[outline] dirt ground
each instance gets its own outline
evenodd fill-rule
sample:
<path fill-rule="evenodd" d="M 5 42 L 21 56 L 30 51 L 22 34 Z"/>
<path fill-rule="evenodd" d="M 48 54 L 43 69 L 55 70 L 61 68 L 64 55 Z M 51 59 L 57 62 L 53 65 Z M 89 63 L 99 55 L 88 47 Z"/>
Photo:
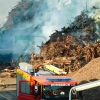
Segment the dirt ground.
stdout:
<path fill-rule="evenodd" d="M 0 78 L 0 100 L 16 100 L 16 78 L 4 77 L 6 78 Z M 14 84 L 12 85 L 9 84 Z"/>

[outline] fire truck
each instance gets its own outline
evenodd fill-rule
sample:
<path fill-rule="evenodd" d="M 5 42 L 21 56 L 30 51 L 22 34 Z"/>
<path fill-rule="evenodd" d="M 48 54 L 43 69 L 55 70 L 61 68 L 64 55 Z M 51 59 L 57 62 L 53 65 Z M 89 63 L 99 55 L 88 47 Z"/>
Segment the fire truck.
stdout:
<path fill-rule="evenodd" d="M 53 75 L 49 73 L 48 74 L 46 70 L 42 71 L 44 73 L 42 74 L 40 75 L 39 73 L 37 76 L 37 74 L 34 70 L 33 66 L 30 64 L 22 62 L 23 63 L 19 63 L 19 68 L 17 70 L 17 76 L 16 80 L 17 84 L 17 100 L 68 100 L 69 98 L 69 92 L 72 87 L 77 85 L 77 82 L 73 80 L 69 77 L 66 75 L 59 75 L 53 74 Z M 71 99 L 72 100 L 78 100 L 78 95 L 76 95 L 72 94 Z M 47 73 L 46 75 L 45 72 Z"/>

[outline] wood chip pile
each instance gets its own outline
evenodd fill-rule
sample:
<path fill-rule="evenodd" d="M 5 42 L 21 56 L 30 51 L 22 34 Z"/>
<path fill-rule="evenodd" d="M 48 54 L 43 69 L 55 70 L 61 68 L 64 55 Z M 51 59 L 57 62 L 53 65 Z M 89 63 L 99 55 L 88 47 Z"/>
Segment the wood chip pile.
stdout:
<path fill-rule="evenodd" d="M 86 65 L 82 68 L 78 70 L 75 74 L 69 75 L 80 84 L 82 84 L 97 80 L 100 80 L 100 57 L 99 57 L 97 58 L 96 58 L 91 61 Z M 83 98 L 78 99 L 81 100 L 100 100 L 100 87 L 97 87 L 95 88 L 82 91 L 82 94 Z"/>
<path fill-rule="evenodd" d="M 92 60 L 82 68 L 77 71 L 75 75 L 72 76 L 73 79 L 77 80 L 78 84 L 79 83 L 83 80 L 88 81 L 92 79 L 100 79 L 100 57 L 96 58 Z"/>

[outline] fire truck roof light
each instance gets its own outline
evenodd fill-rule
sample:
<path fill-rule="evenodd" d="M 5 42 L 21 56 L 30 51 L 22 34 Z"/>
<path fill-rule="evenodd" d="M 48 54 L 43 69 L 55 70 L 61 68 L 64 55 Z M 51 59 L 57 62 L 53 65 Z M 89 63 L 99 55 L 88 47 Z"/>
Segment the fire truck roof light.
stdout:
<path fill-rule="evenodd" d="M 69 78 L 46 78 L 46 80 L 54 82 L 62 82 L 71 81 L 73 79 Z"/>

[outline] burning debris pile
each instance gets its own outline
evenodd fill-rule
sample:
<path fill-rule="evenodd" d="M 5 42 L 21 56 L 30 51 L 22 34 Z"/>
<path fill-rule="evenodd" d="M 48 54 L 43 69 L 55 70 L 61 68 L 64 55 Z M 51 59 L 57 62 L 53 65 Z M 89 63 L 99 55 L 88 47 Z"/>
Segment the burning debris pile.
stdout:
<path fill-rule="evenodd" d="M 36 64 L 35 62 L 33 63 L 30 61 L 31 63 L 36 65 L 36 66 L 40 66 L 44 64 L 41 63 L 46 63 L 52 64 L 56 66 L 65 70 L 67 70 L 67 72 L 71 71 L 75 71 L 81 68 L 86 64 L 91 61 L 91 60 L 95 58 L 100 57 L 100 45 L 99 41 L 97 41 L 99 37 L 96 33 L 96 21 L 88 16 L 85 12 L 82 12 L 79 16 L 75 17 L 75 21 L 70 24 L 69 27 L 65 28 L 66 27 L 62 28 L 62 31 L 57 31 L 51 35 L 49 40 L 44 44 L 41 47 L 40 55 L 38 55 L 42 58 L 42 62 L 40 63 L 40 62 Z"/>

